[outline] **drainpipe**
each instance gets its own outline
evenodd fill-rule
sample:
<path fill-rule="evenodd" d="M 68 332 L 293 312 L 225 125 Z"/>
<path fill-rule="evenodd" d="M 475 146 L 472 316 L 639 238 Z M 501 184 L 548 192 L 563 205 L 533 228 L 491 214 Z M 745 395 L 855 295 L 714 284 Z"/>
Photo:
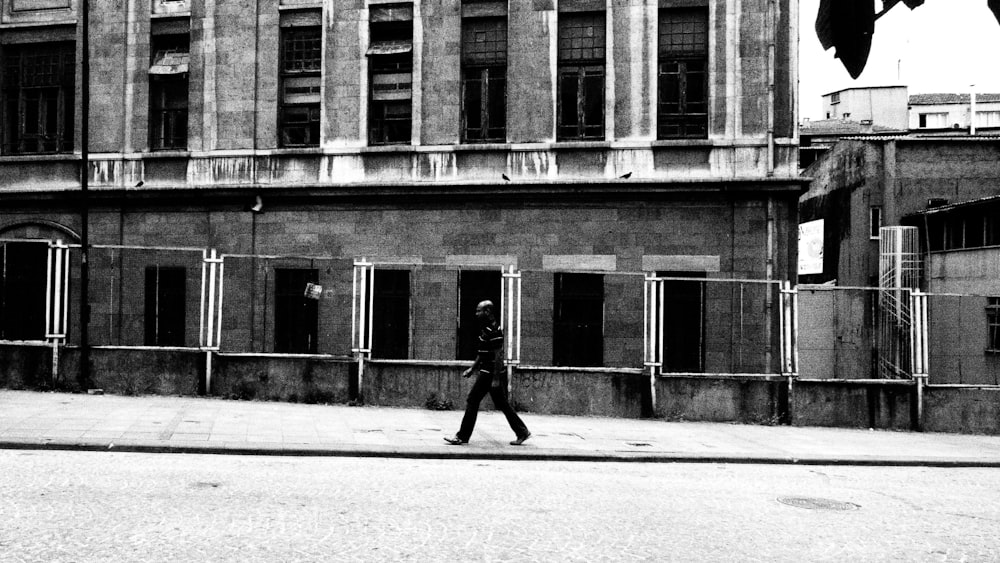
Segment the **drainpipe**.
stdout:
<path fill-rule="evenodd" d="M 768 87 L 767 110 L 767 173 L 769 177 L 774 175 L 775 165 L 775 142 L 774 133 L 775 113 L 774 109 L 775 99 L 775 75 L 776 25 L 775 19 L 776 15 L 775 0 L 769 0 L 768 5 L 766 23 L 768 38 Z"/>
<path fill-rule="evenodd" d="M 79 309 L 80 321 L 80 361 L 78 377 L 78 383 L 81 389 L 89 389 L 91 384 L 89 336 L 89 244 L 89 183 L 89 114 L 90 92 L 89 27 L 89 0 L 80 0 L 81 39 L 81 162 L 80 166 L 81 226 L 81 254 L 80 305 Z"/>

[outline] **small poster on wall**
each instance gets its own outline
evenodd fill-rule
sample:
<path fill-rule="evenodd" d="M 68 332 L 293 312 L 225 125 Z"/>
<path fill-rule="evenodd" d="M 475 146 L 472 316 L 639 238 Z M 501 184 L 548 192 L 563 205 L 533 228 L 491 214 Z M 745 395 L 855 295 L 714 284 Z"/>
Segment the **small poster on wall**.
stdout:
<path fill-rule="evenodd" d="M 799 228 L 798 249 L 798 275 L 823 273 L 824 220 L 820 219 L 800 224 Z"/>

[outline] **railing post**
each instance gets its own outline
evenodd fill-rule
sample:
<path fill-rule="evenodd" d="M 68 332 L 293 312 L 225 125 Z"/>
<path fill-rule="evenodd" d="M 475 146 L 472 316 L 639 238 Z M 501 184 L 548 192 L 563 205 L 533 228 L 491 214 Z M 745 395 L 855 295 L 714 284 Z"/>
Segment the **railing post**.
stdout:
<path fill-rule="evenodd" d="M 59 345 L 65 341 L 68 311 L 69 247 L 61 239 L 49 243 L 47 254 L 46 293 L 45 305 L 46 339 L 50 341 L 52 347 L 51 384 L 58 380 L 59 368 Z"/>
<path fill-rule="evenodd" d="M 374 265 L 363 257 L 354 262 L 354 267 L 352 289 L 352 351 L 356 356 L 358 364 L 358 392 L 357 400 L 363 403 L 363 387 L 365 360 L 371 353 L 372 324 L 370 316 L 373 303 Z"/>
<path fill-rule="evenodd" d="M 216 249 L 212 249 L 208 257 L 203 259 L 203 273 L 207 263 L 208 275 L 207 297 L 208 305 L 207 311 L 203 311 L 202 316 L 203 322 L 207 322 L 207 328 L 201 331 L 201 340 L 200 345 L 206 354 L 205 395 L 211 395 L 213 352 L 219 350 L 219 340 L 221 336 L 221 325 L 222 317 L 221 312 L 222 298 L 221 291 L 222 279 L 220 270 L 223 258 L 218 257 Z M 203 304 L 205 299 L 203 294 L 202 299 Z"/>
<path fill-rule="evenodd" d="M 512 265 L 502 270 L 502 279 L 501 294 L 504 298 L 505 302 L 503 321 L 506 342 L 505 361 L 507 376 L 507 392 L 509 397 L 512 392 L 513 367 L 520 364 L 521 292 L 521 273 Z"/>
<path fill-rule="evenodd" d="M 664 352 L 662 335 L 664 320 L 663 302 L 664 298 L 664 282 L 652 273 L 647 272 L 644 279 L 643 295 L 644 299 L 643 314 L 644 366 L 649 368 L 649 380 L 651 404 L 651 411 L 655 417 L 656 405 L 656 375 L 662 371 L 662 360 Z"/>
<path fill-rule="evenodd" d="M 924 424 L 924 392 L 928 379 L 929 354 L 928 349 L 928 322 L 927 309 L 928 295 L 915 289 L 911 295 L 911 322 L 912 376 L 915 382 L 916 390 L 916 418 L 915 425 L 917 430 L 923 430 Z"/>

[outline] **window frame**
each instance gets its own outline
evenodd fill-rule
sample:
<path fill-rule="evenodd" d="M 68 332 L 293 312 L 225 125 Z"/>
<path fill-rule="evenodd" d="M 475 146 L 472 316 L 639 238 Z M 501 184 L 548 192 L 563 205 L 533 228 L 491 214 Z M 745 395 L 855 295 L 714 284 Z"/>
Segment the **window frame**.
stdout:
<path fill-rule="evenodd" d="M 480 143 L 501 143 L 506 141 L 507 79 L 508 20 L 506 16 L 463 18 L 461 34 L 461 142 L 469 144 Z M 484 50 L 470 53 L 470 46 L 486 42 L 469 41 L 469 35 L 490 32 L 489 24 L 499 24 L 496 29 L 502 29 L 502 48 L 495 49 L 491 54 Z M 478 124 L 470 124 L 470 97 L 472 89 L 478 90 Z M 493 100 L 494 87 L 498 84 L 502 90 L 501 101 Z M 499 109 L 499 117 L 491 109 Z"/>
<path fill-rule="evenodd" d="M 710 98 L 709 84 L 710 62 L 710 38 L 709 15 L 707 8 L 662 8 L 658 13 L 657 41 L 657 81 L 656 134 L 658 140 L 685 139 L 708 139 Z M 678 23 L 685 33 L 675 34 L 668 32 L 671 26 L 677 29 Z M 697 83 L 700 87 L 701 96 L 694 100 L 697 90 L 692 85 Z M 689 38 L 689 42 L 674 41 L 674 37 Z M 670 76 L 676 76 L 675 84 L 670 84 Z M 668 111 L 669 106 L 676 106 L 678 111 Z M 700 30 L 689 26 L 701 26 Z M 664 41 L 670 37 L 669 45 Z"/>
<path fill-rule="evenodd" d="M 985 353 L 1000 354 L 1000 297 L 987 297 L 987 303 L 985 307 L 986 323 L 986 335 L 987 339 L 985 349 Z"/>
<path fill-rule="evenodd" d="M 607 16 L 605 11 L 588 12 L 560 12 L 558 25 L 557 68 L 556 141 L 603 141 L 606 137 L 606 107 Z M 594 121 L 589 108 L 599 108 L 599 117 Z M 565 86 L 573 83 L 575 93 L 572 97 Z M 563 119 L 568 115 L 573 115 L 575 120 L 568 123 Z M 594 33 L 588 36 L 588 30 Z M 568 111 L 575 108 L 575 112 Z"/>
<path fill-rule="evenodd" d="M 320 146 L 321 123 L 323 44 L 322 39 L 322 26 L 312 25 L 280 27 L 278 119 L 278 146 L 282 148 L 308 148 Z M 300 83 L 310 90 L 301 95 L 311 98 L 315 95 L 315 100 L 305 101 L 290 101 L 289 89 L 293 83 Z M 316 44 L 302 49 L 293 49 L 297 41 L 308 41 Z M 291 58 L 290 53 L 301 53 L 314 50 L 314 55 L 308 58 L 302 57 Z M 296 132 L 295 138 L 301 138 L 302 142 L 294 142 L 291 132 Z"/>
<path fill-rule="evenodd" d="M 70 40 L 33 44 L 9 44 L 0 46 L 0 151 L 0 155 L 20 155 L 68 153 L 73 151 L 75 138 L 76 44 Z M 29 84 L 29 74 L 36 80 L 43 74 L 50 74 L 51 78 L 47 83 Z M 29 119 L 29 104 L 37 99 L 36 119 Z M 35 122 L 35 130 L 29 130 L 28 123 Z M 36 66 L 28 66 L 31 60 L 36 61 Z M 45 65 L 50 69 L 49 73 L 44 72 Z"/>
<path fill-rule="evenodd" d="M 502 317 L 504 298 L 502 290 L 502 272 L 495 269 L 460 269 L 458 273 L 458 313 L 456 319 L 456 359 L 461 360 L 476 360 L 478 337 L 479 332 L 475 315 L 475 310 L 478 303 L 484 300 L 491 300 L 495 306 L 495 315 L 499 323 Z"/>
<path fill-rule="evenodd" d="M 871 205 L 869 211 L 869 230 L 870 228 L 869 237 L 870 240 L 880 240 L 880 230 L 882 226 L 882 206 L 878 205 Z"/>
<path fill-rule="evenodd" d="M 604 367 L 604 342 L 606 315 L 605 310 L 606 303 L 604 274 L 598 274 L 571 272 L 556 272 L 553 277 L 553 315 L 552 358 L 553 366 L 578 367 Z M 578 314 L 584 318 L 580 320 L 574 320 L 571 315 L 566 315 L 567 311 Z M 573 338 L 582 335 L 586 341 L 580 345 Z M 599 321 L 593 313 L 598 306 L 600 310 Z M 577 361 L 581 349 L 588 355 Z M 585 287 L 589 282 L 593 282 L 594 287 Z M 567 288 L 571 283 L 576 286 Z M 587 318 L 592 315 L 596 318 Z"/>
<path fill-rule="evenodd" d="M 174 75 L 149 75 L 149 109 L 148 122 L 149 146 L 151 151 L 178 150 L 187 150 L 190 94 L 189 89 L 189 72 Z M 151 37 L 150 46 L 150 65 L 154 64 L 156 57 L 162 53 L 190 53 L 190 34 L 158 34 Z M 171 90 L 183 90 L 183 98 L 175 91 L 176 98 L 167 95 Z M 174 131 L 172 135 L 167 134 L 168 129 Z"/>
<path fill-rule="evenodd" d="M 387 19 L 369 22 L 368 83 L 368 145 L 375 146 L 411 144 L 413 140 L 413 75 L 414 69 L 412 45 L 413 41 L 413 23 L 406 6 L 385 7 Z M 394 52 L 377 52 L 375 46 L 397 47 Z M 383 88 L 382 92 L 378 91 L 378 84 L 395 84 L 394 88 Z M 379 77 L 388 78 L 395 76 L 395 80 L 380 80 Z M 390 19 L 398 16 L 404 19 Z"/>
<path fill-rule="evenodd" d="M 372 332 L 371 355 L 372 359 L 409 359 L 411 355 L 412 301 L 412 278 L 410 270 L 398 269 L 384 269 L 380 268 L 375 271 L 372 287 L 372 301 L 371 322 L 373 326 Z M 389 338 L 394 339 L 388 344 L 383 343 Z M 391 280 L 387 285 L 386 279 Z"/>
<path fill-rule="evenodd" d="M 315 268 L 274 267 L 274 297 L 273 328 L 274 332 L 273 347 L 275 353 L 298 354 L 316 354 L 318 349 L 319 320 L 318 301 L 304 296 L 306 283 L 318 284 L 319 270 Z M 300 284 L 301 289 L 296 289 L 295 284 Z"/>
<path fill-rule="evenodd" d="M 186 327 L 187 269 L 182 266 L 168 266 L 153 265 L 145 267 L 144 321 L 144 345 L 160 347 L 183 347 L 186 342 Z M 175 277 L 179 277 L 179 285 L 169 285 L 178 281 Z M 179 295 L 177 300 L 167 298 Z M 171 279 L 165 285 L 164 278 Z M 174 326 L 163 327 L 166 323 Z"/>

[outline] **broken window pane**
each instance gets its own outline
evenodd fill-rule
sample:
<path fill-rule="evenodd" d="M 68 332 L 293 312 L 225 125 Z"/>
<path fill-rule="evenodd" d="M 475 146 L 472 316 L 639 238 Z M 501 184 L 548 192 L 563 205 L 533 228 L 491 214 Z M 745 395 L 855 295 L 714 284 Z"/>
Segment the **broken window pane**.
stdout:
<path fill-rule="evenodd" d="M 559 58 L 558 140 L 603 140 L 604 134 L 605 17 L 604 13 L 560 13 L 558 54 Z"/>
<path fill-rule="evenodd" d="M 319 26 L 282 27 L 281 52 L 281 81 L 279 119 L 279 144 L 283 147 L 314 147 L 319 145 L 320 133 L 321 72 L 322 58 L 322 32 Z"/>
<path fill-rule="evenodd" d="M 72 150 L 74 125 L 75 59 L 75 47 L 73 43 L 41 43 L 28 45 L 6 45 L 0 77 L 0 95 L 3 114 L 0 118 L 3 129 L 1 153 L 8 154 L 67 152 Z"/>
<path fill-rule="evenodd" d="M 708 61 L 708 15 L 706 9 L 669 9 L 660 11 L 659 32 L 658 123 L 658 139 L 679 138 L 707 138 L 708 110 L 707 67 Z"/>

